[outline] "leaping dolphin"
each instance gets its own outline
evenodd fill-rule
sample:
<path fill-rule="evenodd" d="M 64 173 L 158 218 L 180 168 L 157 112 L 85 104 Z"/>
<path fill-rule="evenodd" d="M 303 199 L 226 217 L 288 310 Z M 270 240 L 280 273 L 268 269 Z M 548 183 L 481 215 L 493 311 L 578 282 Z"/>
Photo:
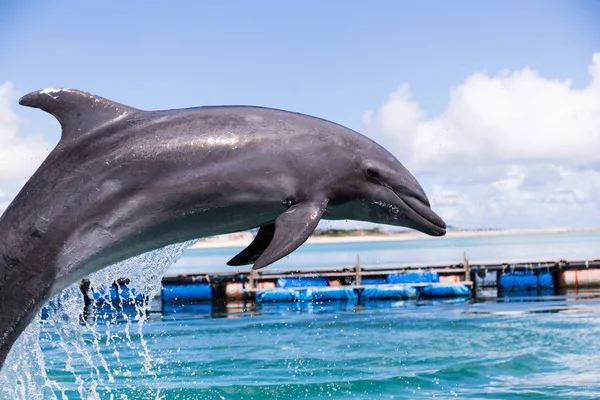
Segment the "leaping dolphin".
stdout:
<path fill-rule="evenodd" d="M 341 125 L 307 115 L 275 109 L 249 106 L 209 106 L 175 110 L 143 111 L 74 89 L 47 89 L 24 95 L 19 104 L 42 109 L 55 117 L 61 124 L 62 136 L 58 144 L 24 186 L 0 218 L 0 368 L 16 339 L 48 299 L 67 286 L 104 267 L 145 252 L 178 242 L 261 227 L 253 242 L 230 261 L 230 265 L 253 264 L 254 269 L 262 268 L 288 255 L 306 241 L 321 219 L 338 220 L 348 219 L 408 227 L 436 237 L 445 234 L 445 222 L 431 210 L 426 194 L 415 178 L 395 157 L 370 139 Z"/>

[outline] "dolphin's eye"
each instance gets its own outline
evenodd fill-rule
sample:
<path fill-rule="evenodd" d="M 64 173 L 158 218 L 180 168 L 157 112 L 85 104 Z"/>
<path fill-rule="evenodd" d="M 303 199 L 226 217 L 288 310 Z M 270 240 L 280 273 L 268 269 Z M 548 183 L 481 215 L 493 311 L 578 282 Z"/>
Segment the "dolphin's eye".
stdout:
<path fill-rule="evenodd" d="M 380 178 L 380 174 L 379 171 L 372 167 L 368 167 L 365 172 L 367 176 L 368 177 L 372 179 L 378 179 Z"/>
<path fill-rule="evenodd" d="M 287 198 L 283 200 L 283 202 L 284 206 L 289 207 L 291 207 L 293 204 L 293 200 L 289 198 Z"/>

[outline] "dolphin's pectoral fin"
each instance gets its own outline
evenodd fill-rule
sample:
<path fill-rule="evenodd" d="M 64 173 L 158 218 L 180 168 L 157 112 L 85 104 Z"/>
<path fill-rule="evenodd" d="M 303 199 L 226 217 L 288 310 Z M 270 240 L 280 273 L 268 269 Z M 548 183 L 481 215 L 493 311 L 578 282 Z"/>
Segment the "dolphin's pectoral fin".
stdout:
<path fill-rule="evenodd" d="M 291 207 L 276 219 L 274 235 L 266 250 L 259 257 L 252 269 L 256 270 L 264 267 L 288 255 L 296 249 L 307 240 L 318 224 L 327 207 L 328 199 L 297 204 Z"/>
<path fill-rule="evenodd" d="M 227 262 L 227 265 L 234 266 L 240 266 L 254 263 L 258 259 L 268 246 L 273 238 L 275 231 L 275 224 L 273 223 L 261 226 L 256 236 L 249 246 L 244 249 L 237 255 Z"/>

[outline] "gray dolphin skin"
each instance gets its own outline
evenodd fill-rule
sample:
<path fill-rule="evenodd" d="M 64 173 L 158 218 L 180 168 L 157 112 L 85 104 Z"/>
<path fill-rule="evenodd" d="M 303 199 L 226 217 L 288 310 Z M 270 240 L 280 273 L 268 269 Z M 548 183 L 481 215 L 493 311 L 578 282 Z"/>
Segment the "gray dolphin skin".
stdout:
<path fill-rule="evenodd" d="M 288 255 L 306 241 L 321 219 L 365 221 L 407 227 L 435 236 L 445 235 L 446 225 L 433 211 L 423 189 L 407 169 L 385 149 L 361 134 L 329 121 L 293 112 L 252 106 L 209 106 L 175 110 L 143 111 L 74 89 L 46 89 L 25 95 L 18 102 L 22 105 L 42 109 L 55 117 L 61 124 L 63 137 L 0 218 L 0 369 L 14 342 L 49 298 L 69 285 L 102 268 L 133 256 L 171 244 L 208 236 L 260 228 L 253 242 L 230 261 L 230 265 L 253 264 L 254 269 L 262 268 Z"/>

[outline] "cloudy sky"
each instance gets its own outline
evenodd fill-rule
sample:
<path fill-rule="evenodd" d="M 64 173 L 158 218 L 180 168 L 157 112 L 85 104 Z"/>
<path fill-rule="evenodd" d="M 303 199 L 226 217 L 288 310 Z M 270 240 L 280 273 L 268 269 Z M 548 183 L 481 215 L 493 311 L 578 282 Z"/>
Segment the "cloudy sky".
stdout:
<path fill-rule="evenodd" d="M 295 3 L 271 1 L 176 2 L 169 6 L 139 1 L 128 2 L 32 1 L 7 1 L 0 15 L 0 212 L 59 140 L 60 126 L 49 114 L 17 105 L 18 96 L 47 87 L 74 87 L 140 108 L 159 109 L 214 104 L 249 104 L 278 107 L 320 116 L 365 133 L 391 150 L 422 182 L 435 210 L 451 225 L 468 228 L 600 227 L 600 1 L 422 1 L 413 3 L 396 1 L 304 1 Z"/>

